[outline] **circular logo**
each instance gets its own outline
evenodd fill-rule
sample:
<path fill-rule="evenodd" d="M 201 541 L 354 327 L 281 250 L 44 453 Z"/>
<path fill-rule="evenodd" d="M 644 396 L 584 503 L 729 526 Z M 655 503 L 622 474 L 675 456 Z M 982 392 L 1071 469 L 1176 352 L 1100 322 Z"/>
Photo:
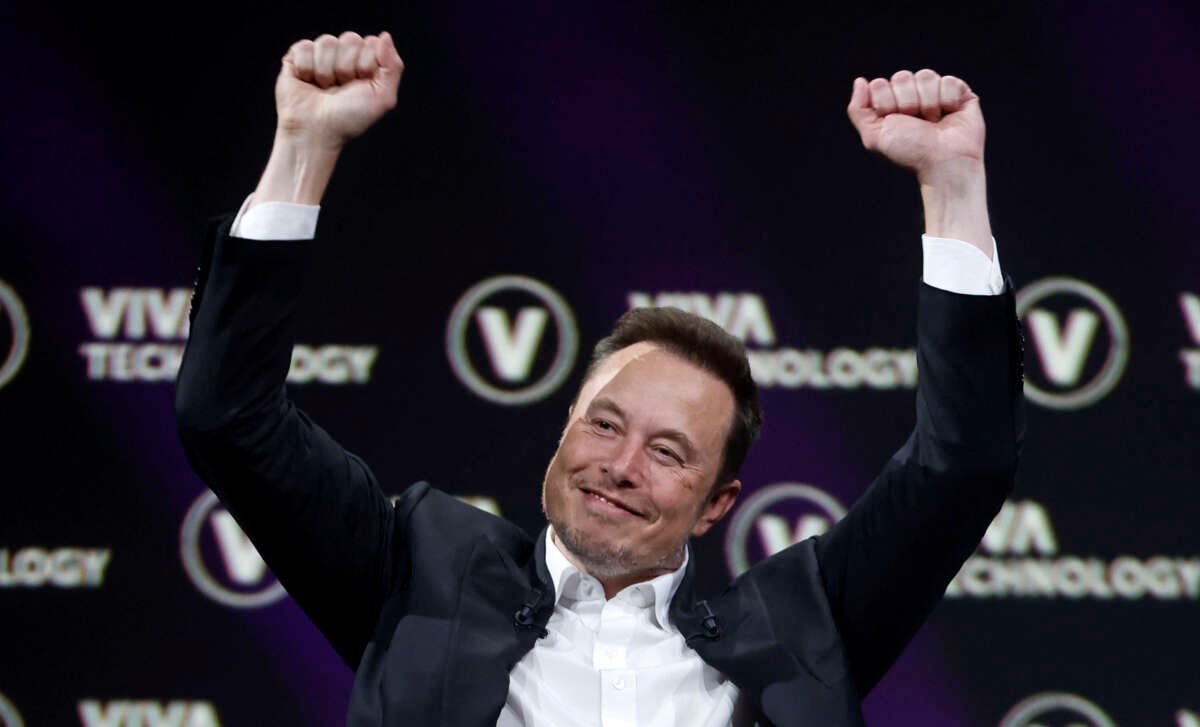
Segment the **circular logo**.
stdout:
<path fill-rule="evenodd" d="M 999 722 L 999 727 L 1116 727 L 1116 723 L 1097 705 L 1088 700 L 1073 694 L 1058 692 L 1045 692 L 1026 698 L 1013 707 Z"/>
<path fill-rule="evenodd" d="M 24 727 L 24 723 L 21 716 L 12 703 L 2 694 L 0 694 L 0 727 Z"/>
<path fill-rule="evenodd" d="M 461 382 L 477 395 L 502 405 L 521 405 L 541 400 L 557 389 L 569 374 L 578 348 L 578 331 L 570 308 L 557 292 L 540 281 L 525 276 L 507 275 L 487 279 L 470 288 L 455 304 L 447 325 L 445 346 L 452 369 Z M 551 318 L 554 326 L 547 330 Z"/>
<path fill-rule="evenodd" d="M 28 350 L 30 330 L 28 318 L 23 305 L 13 289 L 0 279 L 0 308 L 7 318 L 11 339 L 7 352 L 0 348 L 4 356 L 3 360 L 0 364 L 0 388 L 7 384 L 17 373 L 24 361 Z"/>
<path fill-rule="evenodd" d="M 1129 333 L 1124 318 L 1111 298 L 1092 285 L 1070 277 L 1055 277 L 1041 280 L 1027 286 L 1016 294 L 1016 313 L 1023 323 L 1038 359 L 1038 366 L 1026 366 L 1025 395 L 1033 402 L 1051 408 L 1066 410 L 1078 409 L 1091 405 L 1109 393 L 1121 378 L 1129 358 Z"/>
<path fill-rule="evenodd" d="M 785 482 L 766 486 L 747 498 L 733 516 L 726 532 L 725 551 L 727 566 L 732 576 L 736 577 L 746 571 L 753 564 L 811 536 L 824 533 L 846 514 L 846 509 L 837 499 L 820 489 L 804 483 Z"/>
<path fill-rule="evenodd" d="M 215 601 L 231 607 L 244 609 L 264 607 L 280 600 L 287 595 L 283 587 L 268 570 L 261 557 L 229 513 L 222 508 L 216 495 L 207 490 L 189 508 L 181 528 L 180 551 L 184 569 L 192 583 L 205 595 Z M 224 574 L 224 584 L 215 574 Z"/>

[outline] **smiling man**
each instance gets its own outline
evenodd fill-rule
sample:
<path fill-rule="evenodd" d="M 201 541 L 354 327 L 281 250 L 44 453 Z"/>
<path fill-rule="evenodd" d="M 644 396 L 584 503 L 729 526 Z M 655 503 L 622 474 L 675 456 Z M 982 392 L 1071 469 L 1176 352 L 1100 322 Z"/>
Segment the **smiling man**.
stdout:
<path fill-rule="evenodd" d="M 730 509 L 742 486 L 734 476 L 747 447 L 727 453 L 726 442 L 732 438 L 747 445 L 757 434 L 761 419 L 754 385 L 742 347 L 713 324 L 672 309 L 635 309 L 620 321 L 614 334 L 600 343 L 598 355 L 571 410 L 560 446 L 549 464 L 543 488 L 543 508 L 552 527 L 551 536 L 570 562 L 601 581 L 606 595 L 611 598 L 628 585 L 677 570 L 683 563 L 687 538 L 702 535 Z M 741 413 L 735 418 L 734 390 L 742 392 Z M 709 369 L 722 365 L 730 384 Z M 621 339 L 636 336 L 645 338 L 622 347 Z M 725 464 L 731 454 L 738 461 Z"/>
<path fill-rule="evenodd" d="M 542 485 L 548 526 L 537 538 L 420 482 L 391 504 L 365 463 L 348 453 L 288 400 L 284 389 L 304 271 L 314 240 L 318 206 L 343 146 L 393 107 L 403 66 L 388 34 L 364 37 L 350 32 L 297 42 L 286 54 L 276 83 L 277 133 L 263 177 L 240 211 L 212 228 L 192 303 L 192 328 L 175 394 L 179 431 L 190 462 L 237 519 L 285 587 L 356 672 L 346 723 L 356 725 L 863 725 L 860 701 L 895 661 L 975 546 L 1012 487 L 1022 428 L 1021 346 L 1010 286 L 1002 279 L 988 220 L 983 165 L 984 126 L 978 98 L 962 80 L 925 70 L 854 82 L 848 112 L 866 147 L 915 172 L 925 208 L 924 271 L 918 294 L 918 388 L 915 429 L 864 495 L 828 534 L 803 541 L 761 562 L 711 598 L 695 594 L 688 539 L 703 535 L 731 509 L 742 487 L 737 473 L 762 424 L 756 390 L 742 344 L 709 321 L 669 308 L 635 309 L 596 348 Z"/>

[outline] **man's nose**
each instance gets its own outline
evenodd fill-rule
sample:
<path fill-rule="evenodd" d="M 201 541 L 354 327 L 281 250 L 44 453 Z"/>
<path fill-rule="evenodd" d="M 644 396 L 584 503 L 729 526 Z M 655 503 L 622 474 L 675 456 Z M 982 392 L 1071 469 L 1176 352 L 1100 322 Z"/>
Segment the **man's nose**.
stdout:
<path fill-rule="evenodd" d="M 601 471 L 611 477 L 618 486 L 625 487 L 636 487 L 644 482 L 644 469 L 646 465 L 646 457 L 642 446 L 633 437 L 625 437 L 619 447 L 614 448 L 607 462 L 601 465 Z"/>

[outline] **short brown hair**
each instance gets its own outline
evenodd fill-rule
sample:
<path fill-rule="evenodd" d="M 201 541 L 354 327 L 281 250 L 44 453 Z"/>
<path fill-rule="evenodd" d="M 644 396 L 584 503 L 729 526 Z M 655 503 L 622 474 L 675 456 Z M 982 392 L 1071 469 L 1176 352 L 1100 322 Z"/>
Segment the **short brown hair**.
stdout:
<path fill-rule="evenodd" d="M 759 436 L 763 417 L 744 344 L 712 321 L 673 307 L 642 307 L 629 310 L 618 319 L 611 333 L 596 344 L 584 378 L 585 383 L 604 360 L 617 351 L 642 341 L 654 342 L 716 376 L 730 388 L 735 400 L 733 418 L 723 452 L 722 463 L 714 486 L 731 481 L 736 477 L 752 444 Z"/>

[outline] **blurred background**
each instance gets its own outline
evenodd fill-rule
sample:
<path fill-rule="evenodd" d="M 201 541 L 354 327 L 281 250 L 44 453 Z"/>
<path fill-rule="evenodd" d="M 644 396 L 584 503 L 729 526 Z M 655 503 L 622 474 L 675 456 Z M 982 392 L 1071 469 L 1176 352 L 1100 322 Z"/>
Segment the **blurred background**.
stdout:
<path fill-rule="evenodd" d="M 915 302 L 921 267 L 919 191 L 911 175 L 864 151 L 844 114 L 852 79 L 926 67 L 964 78 L 980 96 L 988 127 L 987 160 L 992 226 L 1025 323 L 1028 432 L 1016 490 L 941 605 L 865 706 L 870 725 L 937 725 L 1197 727 L 1200 723 L 1200 498 L 1200 246 L 1195 174 L 1200 161 L 1200 9 L 1185 3 L 647 3 L 441 3 L 180 3 L 152 6 L 23 4 L 0 7 L 0 215 L 0 483 L 0 725 L 326 725 L 342 723 L 352 677 L 185 462 L 175 431 L 172 382 L 187 335 L 186 312 L 206 224 L 241 205 L 265 164 L 275 123 L 272 89 L 280 58 L 293 41 L 327 32 L 391 30 L 407 66 L 397 108 L 346 150 L 325 200 L 289 391 L 304 409 L 371 467 L 390 495 L 422 479 L 539 532 L 539 485 L 591 346 L 628 307 L 666 302 L 712 317 L 748 343 L 762 389 L 767 425 L 743 472 L 744 496 L 724 525 L 695 543 L 704 590 L 717 590 L 750 562 L 834 523 L 906 437 L 913 423 Z"/>

